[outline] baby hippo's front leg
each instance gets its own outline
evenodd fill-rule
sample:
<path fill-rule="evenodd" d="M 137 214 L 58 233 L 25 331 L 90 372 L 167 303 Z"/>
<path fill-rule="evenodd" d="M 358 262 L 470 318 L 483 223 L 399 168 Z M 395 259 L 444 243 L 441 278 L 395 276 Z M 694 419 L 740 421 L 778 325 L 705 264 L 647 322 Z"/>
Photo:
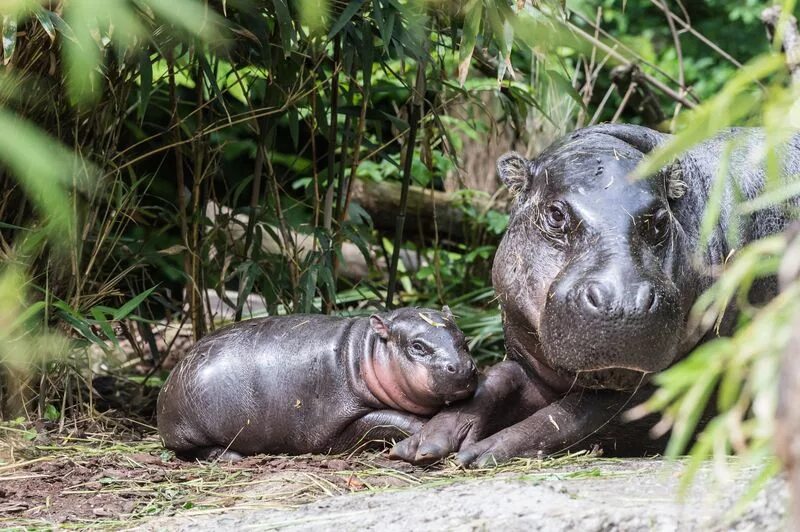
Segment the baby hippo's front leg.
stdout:
<path fill-rule="evenodd" d="M 342 452 L 371 447 L 380 447 L 393 440 L 400 440 L 414 434 L 421 429 L 427 419 L 413 414 L 393 410 L 385 409 L 370 412 L 353 422 L 344 429 L 332 446 L 333 452 Z"/>

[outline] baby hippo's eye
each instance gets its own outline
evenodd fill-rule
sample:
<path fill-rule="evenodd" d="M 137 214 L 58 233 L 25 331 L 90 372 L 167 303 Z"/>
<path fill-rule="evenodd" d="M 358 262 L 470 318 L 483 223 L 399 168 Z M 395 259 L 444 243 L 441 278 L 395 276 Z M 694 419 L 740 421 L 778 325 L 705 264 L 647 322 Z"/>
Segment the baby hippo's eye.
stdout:
<path fill-rule="evenodd" d="M 428 350 L 426 345 L 420 341 L 415 341 L 410 345 L 411 349 L 415 354 L 422 355 L 426 355 Z"/>

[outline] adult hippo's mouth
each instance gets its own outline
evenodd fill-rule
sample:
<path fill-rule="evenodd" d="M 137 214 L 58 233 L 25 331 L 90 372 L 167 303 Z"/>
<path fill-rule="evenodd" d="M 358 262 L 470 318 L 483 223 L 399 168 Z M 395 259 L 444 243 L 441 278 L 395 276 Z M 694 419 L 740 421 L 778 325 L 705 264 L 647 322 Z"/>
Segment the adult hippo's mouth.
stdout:
<path fill-rule="evenodd" d="M 575 384 L 584 388 L 597 389 L 610 389 L 620 391 L 633 391 L 640 387 L 649 381 L 652 373 L 644 372 L 637 370 L 622 368 L 607 368 L 598 370 L 578 372 L 575 376 Z"/>

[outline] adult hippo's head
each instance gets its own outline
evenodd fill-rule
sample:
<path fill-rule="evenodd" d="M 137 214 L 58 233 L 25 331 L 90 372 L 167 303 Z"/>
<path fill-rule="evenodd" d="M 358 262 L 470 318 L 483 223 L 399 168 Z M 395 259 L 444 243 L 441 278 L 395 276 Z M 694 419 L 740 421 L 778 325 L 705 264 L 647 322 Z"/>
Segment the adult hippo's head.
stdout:
<path fill-rule="evenodd" d="M 575 385 L 629 390 L 641 383 L 644 375 L 667 368 L 681 353 L 686 317 L 695 295 L 684 231 L 673 210 L 686 189 L 676 164 L 638 182 L 628 177 L 637 165 L 666 135 L 637 126 L 600 125 L 579 130 L 555 143 L 532 161 L 510 152 L 498 161 L 499 176 L 515 197 L 508 228 L 496 254 L 492 279 L 503 309 L 508 354 L 532 368 L 557 390 Z"/>

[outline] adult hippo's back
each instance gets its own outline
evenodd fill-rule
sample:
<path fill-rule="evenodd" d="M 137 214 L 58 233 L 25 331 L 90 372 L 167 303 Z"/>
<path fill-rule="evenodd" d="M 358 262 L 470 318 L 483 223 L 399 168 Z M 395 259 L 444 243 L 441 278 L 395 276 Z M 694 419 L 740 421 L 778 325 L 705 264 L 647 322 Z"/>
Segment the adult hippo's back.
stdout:
<path fill-rule="evenodd" d="M 647 376 L 669 367 L 714 333 L 687 331 L 687 318 L 693 304 L 736 249 L 727 236 L 737 234 L 738 246 L 784 229 L 798 206 L 798 199 L 740 217 L 734 210 L 735 197 L 745 201 L 757 197 L 764 188 L 763 133 L 755 129 L 736 129 L 725 132 L 693 148 L 656 174 L 635 182 L 628 178 L 641 159 L 670 136 L 640 126 L 603 124 L 579 130 L 559 140 L 532 161 L 511 152 L 498 161 L 498 174 L 515 197 L 508 228 L 498 249 L 493 268 L 493 283 L 501 305 L 508 359 L 490 369 L 472 399 L 463 406 L 442 411 L 418 433 L 394 447 L 393 457 L 424 464 L 458 450 L 462 464 L 546 454 L 600 444 L 607 453 L 632 454 L 663 450 L 663 441 L 653 442 L 647 435 L 648 424 L 621 424 L 619 414 L 652 392 Z M 719 215 L 707 246 L 701 248 L 701 224 L 725 156 L 729 164 Z M 780 169 L 785 179 L 796 179 L 800 171 L 800 136 L 793 136 L 780 152 Z M 749 297 L 756 303 L 772 298 L 777 288 L 773 278 L 754 283 Z M 727 312 L 718 333 L 730 334 L 736 312 Z"/>

